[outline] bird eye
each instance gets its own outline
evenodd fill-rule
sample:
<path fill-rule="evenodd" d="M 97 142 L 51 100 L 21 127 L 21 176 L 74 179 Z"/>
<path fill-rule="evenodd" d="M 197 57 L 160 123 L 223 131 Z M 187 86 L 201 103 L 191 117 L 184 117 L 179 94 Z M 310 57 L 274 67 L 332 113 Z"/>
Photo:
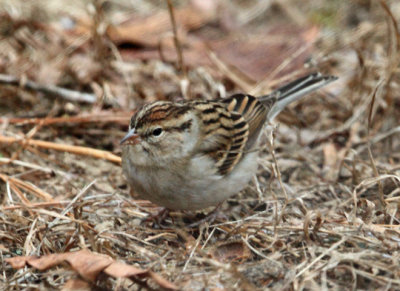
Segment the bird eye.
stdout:
<path fill-rule="evenodd" d="M 161 129 L 163 128 L 157 128 L 155 129 L 154 129 L 152 133 L 154 137 L 155 136 L 160 136 L 163 130 Z"/>

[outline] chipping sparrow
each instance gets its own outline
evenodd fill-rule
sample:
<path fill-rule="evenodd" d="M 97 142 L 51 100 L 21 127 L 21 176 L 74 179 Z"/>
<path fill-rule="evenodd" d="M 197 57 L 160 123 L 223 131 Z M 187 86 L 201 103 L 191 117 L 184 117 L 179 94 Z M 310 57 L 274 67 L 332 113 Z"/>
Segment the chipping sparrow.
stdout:
<path fill-rule="evenodd" d="M 179 102 L 158 101 L 144 106 L 132 117 L 128 134 L 121 140 L 123 169 L 129 183 L 140 197 L 170 209 L 179 210 L 195 210 L 217 205 L 229 197 L 237 193 L 245 187 L 257 170 L 257 146 L 260 134 L 265 124 L 272 121 L 288 104 L 313 91 L 333 81 L 337 78 L 314 73 L 298 79 L 280 88 L 268 95 L 257 98 L 249 95 L 237 94 L 227 98 L 214 100 L 191 100 Z"/>

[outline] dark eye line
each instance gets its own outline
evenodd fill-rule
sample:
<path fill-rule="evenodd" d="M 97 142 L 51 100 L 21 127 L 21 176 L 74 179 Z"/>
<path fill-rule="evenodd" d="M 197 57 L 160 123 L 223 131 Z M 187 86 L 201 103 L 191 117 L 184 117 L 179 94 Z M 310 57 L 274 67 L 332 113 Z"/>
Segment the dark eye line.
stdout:
<path fill-rule="evenodd" d="M 164 128 L 158 127 L 145 133 L 140 134 L 143 138 L 147 138 L 151 136 L 159 136 L 163 132 L 183 131 L 184 131 L 190 128 L 192 124 L 193 121 L 194 120 L 190 119 L 175 127 L 168 127 Z"/>
<path fill-rule="evenodd" d="M 162 132 L 166 130 L 160 127 L 157 128 L 153 129 L 149 131 L 140 133 L 138 134 L 143 138 L 147 138 L 151 136 L 157 136 L 161 135 Z M 156 130 L 161 131 L 157 134 L 154 134 L 155 131 L 158 131 Z"/>

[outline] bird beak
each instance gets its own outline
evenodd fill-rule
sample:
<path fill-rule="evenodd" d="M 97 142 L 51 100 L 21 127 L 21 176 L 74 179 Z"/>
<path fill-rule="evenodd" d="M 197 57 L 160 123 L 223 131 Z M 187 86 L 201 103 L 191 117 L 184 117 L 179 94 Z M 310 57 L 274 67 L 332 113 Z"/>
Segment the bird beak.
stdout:
<path fill-rule="evenodd" d="M 120 141 L 120 145 L 127 144 L 129 144 L 134 145 L 139 143 L 140 141 L 139 135 L 135 133 L 135 128 L 132 128 L 125 137 Z"/>

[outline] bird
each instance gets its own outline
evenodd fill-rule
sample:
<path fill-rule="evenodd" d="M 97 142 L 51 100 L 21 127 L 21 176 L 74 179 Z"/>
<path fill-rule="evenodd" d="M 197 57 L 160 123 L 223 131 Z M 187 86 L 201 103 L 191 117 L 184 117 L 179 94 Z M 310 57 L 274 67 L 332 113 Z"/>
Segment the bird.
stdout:
<path fill-rule="evenodd" d="M 316 72 L 299 78 L 264 96 L 256 97 L 246 94 L 235 94 L 229 97 L 212 100 L 193 99 L 174 102 L 168 101 L 158 101 L 143 105 L 131 118 L 128 132 L 120 142 L 122 149 L 122 164 L 123 172 L 129 184 L 139 198 L 144 199 L 170 210 L 184 210 L 195 211 L 219 205 L 228 198 L 236 194 L 246 187 L 257 171 L 258 166 L 257 162 L 261 131 L 289 104 L 337 79 L 337 77 Z"/>

